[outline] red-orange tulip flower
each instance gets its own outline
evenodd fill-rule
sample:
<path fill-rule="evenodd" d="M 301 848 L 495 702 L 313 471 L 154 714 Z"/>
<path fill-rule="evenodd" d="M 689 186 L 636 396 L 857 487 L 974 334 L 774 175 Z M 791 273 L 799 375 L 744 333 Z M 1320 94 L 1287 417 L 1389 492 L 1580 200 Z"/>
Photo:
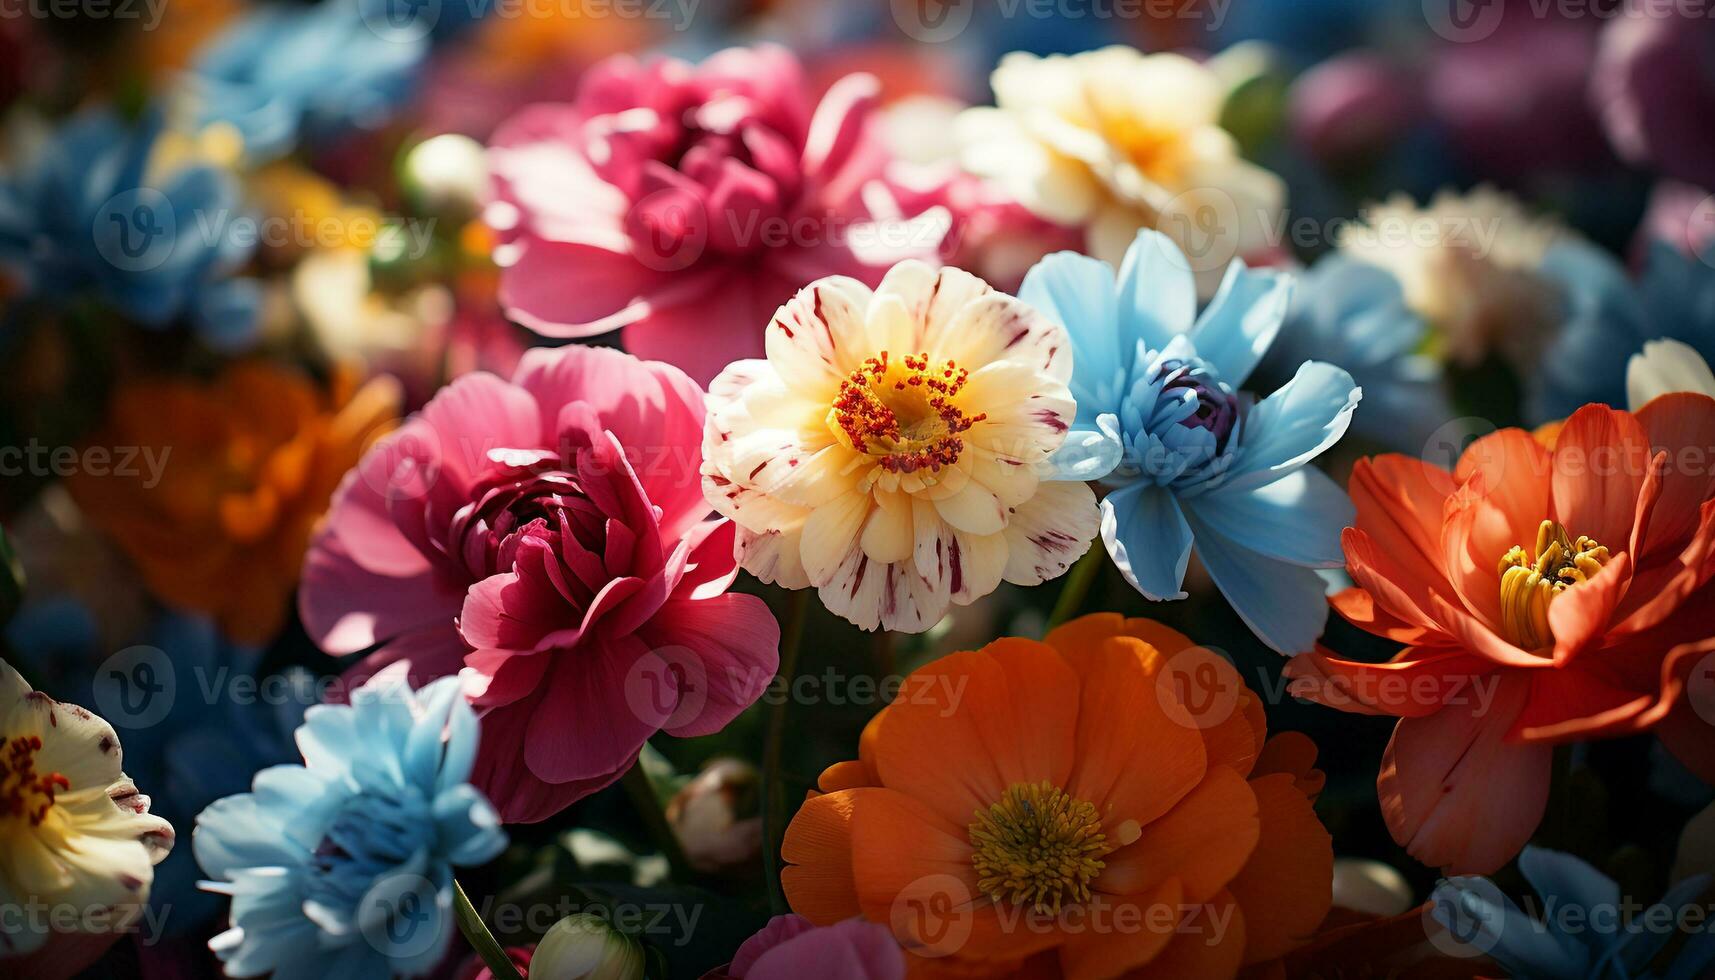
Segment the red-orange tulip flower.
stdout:
<path fill-rule="evenodd" d="M 1320 649 L 1288 663 L 1294 693 L 1348 710 L 1400 716 L 1377 782 L 1382 809 L 1395 838 L 1424 863 L 1460 873 L 1492 872 L 1519 852 L 1541 820 L 1548 792 L 1551 750 L 1556 743 L 1654 730 L 1679 758 L 1707 778 L 1715 778 L 1715 730 L 1695 712 L 1712 708 L 1685 696 L 1687 681 L 1715 663 L 1715 399 L 1683 392 L 1657 398 L 1635 414 L 1594 405 L 1579 410 L 1555 433 L 1504 429 L 1471 444 L 1451 474 L 1419 460 L 1389 454 L 1359 463 L 1350 482 L 1358 523 L 1344 532 L 1343 545 L 1355 587 L 1334 596 L 1333 604 L 1352 624 L 1407 645 L 1387 664 L 1356 663 Z"/>
<path fill-rule="evenodd" d="M 858 760 L 831 766 L 786 831 L 783 883 L 793 910 L 820 925 L 857 917 L 890 924 L 909 955 L 912 976 L 1230 979 L 1245 965 L 1279 957 L 1310 938 L 1331 904 L 1331 842 L 1310 804 L 1321 783 L 1312 742 L 1297 734 L 1266 741 L 1262 708 L 1228 662 L 1160 624 L 1108 614 L 1083 617 L 1052 632 L 1045 643 L 1003 638 L 978 651 L 953 654 L 916 671 L 861 736 Z"/>

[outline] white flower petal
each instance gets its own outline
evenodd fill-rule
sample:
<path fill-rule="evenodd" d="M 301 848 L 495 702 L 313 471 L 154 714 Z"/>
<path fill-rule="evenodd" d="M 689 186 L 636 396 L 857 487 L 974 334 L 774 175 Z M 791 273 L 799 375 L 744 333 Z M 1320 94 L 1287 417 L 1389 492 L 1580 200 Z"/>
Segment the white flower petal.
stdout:
<path fill-rule="evenodd" d="M 1007 581 L 1020 585 L 1034 585 L 1058 577 L 1085 553 L 1099 530 L 1100 518 L 1094 494 L 1087 484 L 1072 482 L 1044 483 L 1033 498 L 1015 511 L 1004 532 L 1008 548 L 1007 564 L 1004 576 Z"/>

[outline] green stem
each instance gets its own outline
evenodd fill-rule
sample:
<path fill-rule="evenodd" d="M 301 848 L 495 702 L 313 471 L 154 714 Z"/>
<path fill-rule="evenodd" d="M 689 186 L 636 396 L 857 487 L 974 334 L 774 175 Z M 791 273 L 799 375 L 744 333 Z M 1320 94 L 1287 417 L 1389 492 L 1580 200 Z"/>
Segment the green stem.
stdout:
<path fill-rule="evenodd" d="M 640 757 L 622 777 L 621 783 L 654 843 L 667 859 L 673 879 L 681 883 L 689 883 L 695 875 L 684 853 L 682 844 L 667 818 Z"/>
<path fill-rule="evenodd" d="M 1049 618 L 1047 625 L 1049 629 L 1059 626 L 1076 615 L 1081 608 L 1094 582 L 1105 563 L 1106 550 L 1100 543 L 1093 543 L 1087 552 L 1079 559 L 1065 576 L 1064 583 Z"/>
<path fill-rule="evenodd" d="M 454 879 L 454 918 L 461 932 L 488 968 L 495 980 L 522 980 L 510 957 L 485 925 L 459 882 Z"/>
<path fill-rule="evenodd" d="M 784 914 L 788 909 L 780 878 L 780 848 L 784 837 L 785 799 L 782 772 L 782 760 L 786 720 L 792 681 L 796 673 L 800 646 L 808 612 L 810 589 L 801 589 L 792 593 L 789 615 L 782 637 L 778 673 L 782 683 L 778 698 L 770 705 L 763 755 L 761 811 L 764 831 L 763 854 L 771 908 L 774 914 Z"/>

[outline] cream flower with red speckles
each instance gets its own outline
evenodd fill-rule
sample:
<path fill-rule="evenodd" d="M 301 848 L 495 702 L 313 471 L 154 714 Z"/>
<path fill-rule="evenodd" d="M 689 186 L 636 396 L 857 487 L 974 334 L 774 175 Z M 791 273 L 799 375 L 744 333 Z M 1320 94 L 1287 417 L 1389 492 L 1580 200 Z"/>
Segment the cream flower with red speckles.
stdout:
<path fill-rule="evenodd" d="M 120 926 L 140 912 L 149 895 L 154 867 L 173 846 L 174 830 L 166 820 L 148 813 L 150 802 L 121 770 L 121 748 L 112 726 L 90 712 L 32 690 L 15 668 L 0 660 L 0 907 L 25 910 L 25 914 L 0 924 L 0 971 L 17 968 L 19 976 L 69 976 L 89 963 L 121 935 Z M 89 931 L 64 932 L 66 922 L 75 922 Z M 45 911 L 32 918 L 30 909 Z"/>
<path fill-rule="evenodd" d="M 893 267 L 875 291 L 848 277 L 829 277 L 813 282 L 777 311 L 766 332 L 767 359 L 734 362 L 711 384 L 702 473 L 709 502 L 741 528 L 738 547 L 744 569 L 791 589 L 815 585 L 826 607 L 862 627 L 917 632 L 936 624 L 953 604 L 967 604 L 1007 581 L 1028 586 L 1059 576 L 1083 553 L 1099 528 L 1095 496 L 1084 482 L 1059 479 L 1048 459 L 1065 441 L 1076 408 L 1067 384 L 1072 372 L 1072 345 L 1065 328 L 966 272 L 909 261 Z"/>

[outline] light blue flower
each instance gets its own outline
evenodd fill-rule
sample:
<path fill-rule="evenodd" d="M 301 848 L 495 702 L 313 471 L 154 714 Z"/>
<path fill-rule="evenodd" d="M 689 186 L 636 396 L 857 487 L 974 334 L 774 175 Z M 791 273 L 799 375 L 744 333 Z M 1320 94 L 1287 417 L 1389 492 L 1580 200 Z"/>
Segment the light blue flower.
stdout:
<path fill-rule="evenodd" d="M 1073 430 L 1056 461 L 1060 478 L 1099 480 L 1108 491 L 1102 502 L 1101 539 L 1130 584 L 1152 600 L 1185 598 L 1182 582 L 1194 546 L 1214 581 L 1252 631 L 1273 649 L 1289 654 L 1309 649 L 1327 621 L 1323 581 L 1314 569 L 1341 567 L 1340 530 L 1352 522 L 1353 508 L 1345 493 L 1319 470 L 1305 465 L 1343 436 L 1362 393 L 1346 371 L 1323 362 L 1305 361 L 1287 384 L 1261 402 L 1239 391 L 1280 330 L 1292 292 L 1292 277 L 1233 264 L 1209 306 L 1198 316 L 1190 265 L 1169 238 L 1146 229 L 1129 248 L 1117 278 L 1108 264 L 1066 251 L 1049 256 L 1029 271 L 1019 297 L 1067 326 L 1075 351 L 1071 390 L 1078 406 Z"/>
<path fill-rule="evenodd" d="M 282 157 L 301 143 L 382 126 L 408 98 L 430 48 L 431 13 L 441 9 L 433 0 L 327 0 L 312 6 L 281 4 L 257 6 L 216 37 L 200 54 L 185 85 L 198 124 L 230 124 L 242 137 L 246 158 L 254 164 Z M 412 20 L 413 12 L 420 12 L 425 20 Z"/>
<path fill-rule="evenodd" d="M 0 174 L 0 265 L 20 283 L 25 297 L 57 308 L 85 298 L 98 299 L 146 327 L 161 328 L 185 319 L 214 349 L 231 350 L 247 345 L 253 336 L 262 299 L 255 281 L 232 276 L 248 258 L 252 247 L 231 233 L 239 202 L 237 184 L 227 173 L 211 166 L 187 166 L 159 176 L 149 173 L 149 163 L 162 126 L 159 114 L 152 112 L 130 125 L 108 110 L 87 110 L 64 123 L 11 174 Z"/>
<path fill-rule="evenodd" d="M 1431 332 L 1426 322 L 1407 306 L 1399 282 L 1382 268 L 1333 253 L 1320 260 L 1300 278 L 1284 326 L 1258 370 L 1258 378 L 1283 384 L 1305 361 L 1314 357 L 1346 369 L 1365 392 L 1364 409 L 1353 417 L 1353 431 L 1377 443 L 1418 456 L 1435 430 L 1454 416 L 1440 362 L 1420 352 Z"/>
<path fill-rule="evenodd" d="M 1715 933 L 1696 929 L 1668 965 L 1652 973 L 1651 963 L 1676 936 L 1675 923 L 1686 906 L 1697 909 L 1698 898 L 1711 881 L 1707 874 L 1688 878 L 1675 885 L 1657 905 L 1639 912 L 1622 899 L 1618 884 L 1575 856 L 1536 847 L 1527 847 L 1519 858 L 1519 868 L 1542 900 L 1542 919 L 1528 916 L 1485 877 L 1463 876 L 1444 880 L 1431 895 L 1432 915 L 1457 939 L 1487 954 L 1517 980 L 1696 980 L 1715 964 Z"/>
<path fill-rule="evenodd" d="M 1549 250 L 1539 271 L 1560 286 L 1566 298 L 1564 323 L 1528 384 L 1527 418 L 1534 424 L 1564 417 L 1590 401 L 1626 408 L 1626 368 L 1630 355 L 1641 351 L 1644 341 L 1666 338 L 1684 342 L 1715 364 L 1715 268 L 1662 242 L 1651 242 L 1642 278 L 1634 283 L 1617 260 L 1605 251 L 1582 241 L 1563 241 Z"/>
<path fill-rule="evenodd" d="M 383 673 L 352 693 L 351 704 L 312 706 L 296 736 L 305 764 L 269 767 L 256 775 L 251 792 L 220 800 L 199 815 L 193 843 L 197 860 L 213 880 L 204 887 L 232 897 L 231 928 L 209 942 L 231 976 L 273 975 L 276 980 L 336 980 L 423 975 L 439 963 L 452 936 L 453 866 L 485 864 L 502 850 L 506 841 L 492 806 L 468 781 L 477 749 L 478 725 L 456 678 L 443 678 L 413 693 L 400 675 Z"/>

